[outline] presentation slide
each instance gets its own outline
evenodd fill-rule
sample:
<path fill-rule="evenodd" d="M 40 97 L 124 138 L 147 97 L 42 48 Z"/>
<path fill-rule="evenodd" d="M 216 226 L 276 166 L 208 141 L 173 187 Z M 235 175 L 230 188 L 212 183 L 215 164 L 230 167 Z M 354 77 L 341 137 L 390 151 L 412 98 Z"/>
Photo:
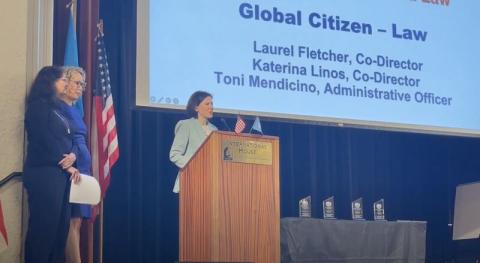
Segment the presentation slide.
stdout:
<path fill-rule="evenodd" d="M 157 107 L 171 109 L 184 109 L 190 95 L 198 89 L 213 93 L 216 112 L 287 119 L 349 124 L 376 128 L 394 129 L 476 136 L 480 136 L 480 116 L 479 112 L 480 86 L 478 82 L 480 57 L 480 20 L 478 16 L 480 0 L 346 0 L 324 1 L 300 0 L 295 1 L 279 0 L 248 1 L 224 0 L 157 0 L 139 8 L 139 26 L 138 50 L 137 67 L 137 106 Z"/>

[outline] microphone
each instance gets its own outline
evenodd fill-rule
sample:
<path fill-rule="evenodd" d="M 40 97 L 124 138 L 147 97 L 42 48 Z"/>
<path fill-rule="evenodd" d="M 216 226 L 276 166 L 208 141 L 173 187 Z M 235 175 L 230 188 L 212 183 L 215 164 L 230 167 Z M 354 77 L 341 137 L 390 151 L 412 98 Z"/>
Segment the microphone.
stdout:
<path fill-rule="evenodd" d="M 221 118 L 221 122 L 222 122 L 229 132 L 231 132 L 232 131 L 230 127 L 224 118 Z"/>

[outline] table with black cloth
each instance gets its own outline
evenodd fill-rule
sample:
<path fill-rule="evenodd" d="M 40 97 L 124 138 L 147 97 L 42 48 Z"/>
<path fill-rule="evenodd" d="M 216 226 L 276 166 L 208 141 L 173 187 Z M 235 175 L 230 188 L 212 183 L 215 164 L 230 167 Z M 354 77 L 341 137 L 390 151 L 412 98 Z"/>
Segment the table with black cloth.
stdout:
<path fill-rule="evenodd" d="M 281 223 L 281 256 L 282 262 L 320 262 L 324 263 L 331 262 L 367 263 L 386 262 L 425 262 L 426 222 L 416 221 L 400 221 L 392 222 L 386 221 L 328 220 L 309 218 L 282 218 Z"/>

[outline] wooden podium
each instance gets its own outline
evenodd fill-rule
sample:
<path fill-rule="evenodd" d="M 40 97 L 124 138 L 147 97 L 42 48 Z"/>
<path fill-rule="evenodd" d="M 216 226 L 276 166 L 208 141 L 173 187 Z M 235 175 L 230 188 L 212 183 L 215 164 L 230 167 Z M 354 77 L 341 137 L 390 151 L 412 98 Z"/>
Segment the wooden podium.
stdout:
<path fill-rule="evenodd" d="M 180 218 L 179 231 L 180 262 L 280 262 L 280 220 L 279 197 L 279 142 L 278 137 L 249 135 L 243 134 L 239 135 L 229 132 L 212 132 L 182 171 L 180 178 Z"/>

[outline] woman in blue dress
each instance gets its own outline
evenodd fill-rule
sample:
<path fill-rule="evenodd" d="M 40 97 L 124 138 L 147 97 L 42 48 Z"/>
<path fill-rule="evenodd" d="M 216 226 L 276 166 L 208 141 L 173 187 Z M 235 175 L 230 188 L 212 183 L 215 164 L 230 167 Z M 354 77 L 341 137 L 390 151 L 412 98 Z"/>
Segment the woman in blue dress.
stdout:
<path fill-rule="evenodd" d="M 86 86 L 85 77 L 85 72 L 82 68 L 76 67 L 67 67 L 65 70 L 65 75 L 68 81 L 68 83 L 65 94 L 61 98 L 63 102 L 62 111 L 74 128 L 73 140 L 74 146 L 74 151 L 76 155 L 76 167 L 81 174 L 91 175 L 91 156 L 87 146 L 87 137 L 88 133 L 87 128 L 78 109 L 73 106 L 74 102 L 80 98 Z M 82 222 L 82 219 L 87 219 L 91 217 L 91 209 L 90 205 L 78 204 L 71 204 L 71 212 L 70 227 L 66 247 L 66 262 L 81 262 L 80 251 L 80 230 Z"/>

